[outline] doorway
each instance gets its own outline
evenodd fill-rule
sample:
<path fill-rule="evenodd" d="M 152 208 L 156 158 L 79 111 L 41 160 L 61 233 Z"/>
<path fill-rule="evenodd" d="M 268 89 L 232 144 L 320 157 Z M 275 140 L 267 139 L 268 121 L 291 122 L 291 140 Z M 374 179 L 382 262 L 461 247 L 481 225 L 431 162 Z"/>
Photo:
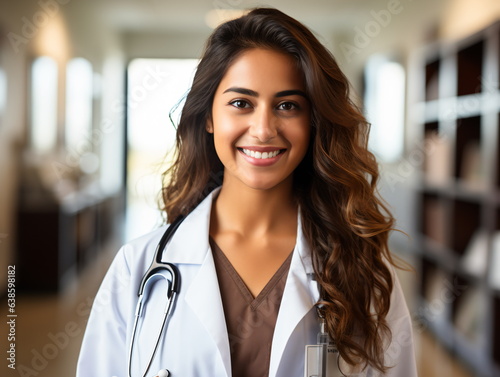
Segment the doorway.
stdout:
<path fill-rule="evenodd" d="M 175 134 L 185 97 L 191 85 L 196 67 L 200 60 L 194 59 L 135 59 L 130 62 L 127 72 L 127 120 L 127 189 L 125 241 L 136 238 L 157 228 L 164 222 L 159 206 L 159 202 L 162 183 L 162 173 L 169 167 L 175 146 Z"/>

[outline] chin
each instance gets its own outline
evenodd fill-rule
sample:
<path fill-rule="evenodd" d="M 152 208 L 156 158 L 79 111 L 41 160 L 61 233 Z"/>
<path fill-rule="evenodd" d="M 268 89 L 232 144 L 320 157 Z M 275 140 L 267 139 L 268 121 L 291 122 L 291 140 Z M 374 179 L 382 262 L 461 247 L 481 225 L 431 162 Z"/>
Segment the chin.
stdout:
<path fill-rule="evenodd" d="M 241 182 L 244 184 L 248 187 L 255 190 L 265 191 L 266 190 L 270 190 L 278 188 L 283 185 L 286 185 L 288 179 L 279 180 L 273 179 L 269 179 L 256 178 L 252 179 L 247 179 Z"/>
<path fill-rule="evenodd" d="M 269 190 L 277 186 L 276 185 L 276 184 L 264 182 L 243 182 L 245 185 L 247 187 L 254 190 Z"/>

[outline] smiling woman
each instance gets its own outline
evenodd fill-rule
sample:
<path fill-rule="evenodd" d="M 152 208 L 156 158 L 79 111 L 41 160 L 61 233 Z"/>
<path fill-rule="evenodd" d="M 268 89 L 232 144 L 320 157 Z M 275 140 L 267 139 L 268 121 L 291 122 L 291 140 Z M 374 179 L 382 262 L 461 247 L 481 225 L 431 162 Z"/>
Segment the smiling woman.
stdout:
<path fill-rule="evenodd" d="M 349 84 L 331 54 L 304 25 L 275 9 L 261 8 L 219 26 L 209 38 L 182 112 L 176 135 L 176 154 L 172 167 L 164 174 L 163 201 L 169 225 L 132 242 L 121 249 L 100 290 L 111 298 L 108 305 L 92 311 L 82 348 L 78 376 L 127 375 L 122 361 L 129 350 L 129 375 L 146 376 L 149 370 L 163 369 L 157 374 L 177 376 L 216 376 L 337 377 L 342 375 L 416 377 L 411 321 L 386 243 L 394 221 L 376 194 L 378 170 L 374 156 L 367 150 L 368 123 L 349 98 Z M 171 272 L 148 290 L 146 315 L 135 294 L 143 284 L 145 270 L 152 271 L 162 265 Z M 165 313 L 165 288 L 168 300 L 178 297 L 172 314 L 165 323 L 159 315 Z M 120 287 L 117 276 L 127 270 L 130 282 Z M 180 275 L 180 291 L 171 292 L 177 288 L 177 270 Z"/>

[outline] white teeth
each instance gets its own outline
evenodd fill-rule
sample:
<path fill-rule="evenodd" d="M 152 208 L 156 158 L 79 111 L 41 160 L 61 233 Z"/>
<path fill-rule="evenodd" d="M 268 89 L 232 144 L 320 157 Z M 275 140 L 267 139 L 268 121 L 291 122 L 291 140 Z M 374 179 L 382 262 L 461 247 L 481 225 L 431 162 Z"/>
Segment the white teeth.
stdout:
<path fill-rule="evenodd" d="M 262 152 L 245 149 L 241 149 L 245 154 L 251 157 L 258 159 L 264 159 L 273 158 L 277 156 L 280 152 L 280 150 L 276 150 L 271 152 Z"/>

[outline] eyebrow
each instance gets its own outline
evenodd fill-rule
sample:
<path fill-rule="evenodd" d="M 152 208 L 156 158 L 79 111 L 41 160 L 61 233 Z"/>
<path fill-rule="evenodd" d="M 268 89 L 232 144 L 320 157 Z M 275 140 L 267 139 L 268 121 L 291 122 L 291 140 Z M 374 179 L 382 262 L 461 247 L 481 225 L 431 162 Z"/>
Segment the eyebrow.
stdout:
<path fill-rule="evenodd" d="M 253 90 L 245 88 L 237 87 L 231 87 L 227 89 L 222 93 L 233 92 L 235 92 L 240 94 L 247 95 L 254 97 L 259 97 L 259 93 Z M 301 90 L 286 90 L 284 91 L 280 91 L 275 94 L 275 98 L 283 97 L 287 96 L 298 95 L 308 99 L 308 98 L 305 92 Z"/>

